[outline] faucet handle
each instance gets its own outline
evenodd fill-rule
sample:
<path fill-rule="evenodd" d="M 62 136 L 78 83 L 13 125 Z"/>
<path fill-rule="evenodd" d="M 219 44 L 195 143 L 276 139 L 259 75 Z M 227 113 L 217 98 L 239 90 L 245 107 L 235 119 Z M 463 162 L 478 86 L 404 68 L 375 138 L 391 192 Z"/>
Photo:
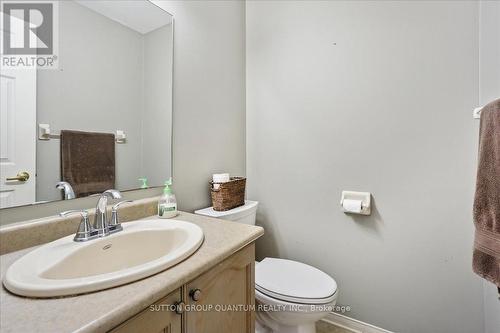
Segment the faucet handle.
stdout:
<path fill-rule="evenodd" d="M 59 213 L 59 216 L 64 217 L 65 217 L 72 214 L 77 214 L 77 213 L 81 215 L 82 217 L 82 219 L 88 219 L 88 211 L 86 210 L 67 210 L 69 211 L 64 211 Z"/>
<path fill-rule="evenodd" d="M 123 204 L 132 202 L 132 200 L 125 200 L 119 202 L 112 206 L 112 212 L 111 221 L 109 224 L 109 229 L 110 233 L 115 232 L 117 232 L 123 230 L 123 228 L 120 223 L 118 213 L 118 208 Z"/>
<path fill-rule="evenodd" d="M 94 230 L 89 221 L 88 214 L 88 210 L 70 210 L 59 213 L 60 216 L 63 217 L 73 214 L 81 214 L 81 220 L 78 228 L 73 241 L 86 241 L 95 238 L 97 235 L 97 231 Z"/>

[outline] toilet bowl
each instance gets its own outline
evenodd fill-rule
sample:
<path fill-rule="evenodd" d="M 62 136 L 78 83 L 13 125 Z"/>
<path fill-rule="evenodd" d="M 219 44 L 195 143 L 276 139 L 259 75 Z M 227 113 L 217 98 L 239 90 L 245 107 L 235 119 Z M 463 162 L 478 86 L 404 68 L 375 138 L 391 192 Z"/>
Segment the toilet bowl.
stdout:
<path fill-rule="evenodd" d="M 323 318 L 332 310 L 337 298 L 337 285 L 334 279 L 318 269 L 296 261 L 268 257 L 256 264 L 255 274 L 256 300 L 258 310 L 256 314 L 257 320 L 263 327 L 257 327 L 256 332 L 295 333 L 315 333 L 315 323 Z"/>
<path fill-rule="evenodd" d="M 336 302 L 338 293 L 336 281 L 321 270 L 306 264 L 291 260 L 267 257 L 260 262 L 256 262 L 255 271 L 256 325 L 256 333 L 315 333 L 315 323 L 325 317 L 332 309 Z M 242 223 L 254 225 L 258 203 L 254 201 L 246 201 L 245 205 L 231 210 L 222 212 L 214 211 L 212 207 L 195 211 L 196 214 L 224 219 Z"/>

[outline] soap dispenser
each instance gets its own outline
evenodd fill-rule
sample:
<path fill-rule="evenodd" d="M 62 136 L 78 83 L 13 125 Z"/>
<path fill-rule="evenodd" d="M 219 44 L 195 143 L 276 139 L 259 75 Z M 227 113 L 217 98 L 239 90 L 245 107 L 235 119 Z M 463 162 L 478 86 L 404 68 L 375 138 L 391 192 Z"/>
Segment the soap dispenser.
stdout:
<path fill-rule="evenodd" d="M 170 187 L 172 184 L 172 177 L 169 180 L 165 182 L 165 187 L 162 195 L 159 199 L 158 206 L 158 216 L 161 218 L 171 218 L 177 216 L 178 212 L 177 211 L 177 204 L 175 195 Z"/>
<path fill-rule="evenodd" d="M 148 187 L 147 180 L 148 182 L 147 178 L 139 178 L 138 180 L 142 182 L 141 187 L 139 188 L 143 189 L 147 189 Z"/>

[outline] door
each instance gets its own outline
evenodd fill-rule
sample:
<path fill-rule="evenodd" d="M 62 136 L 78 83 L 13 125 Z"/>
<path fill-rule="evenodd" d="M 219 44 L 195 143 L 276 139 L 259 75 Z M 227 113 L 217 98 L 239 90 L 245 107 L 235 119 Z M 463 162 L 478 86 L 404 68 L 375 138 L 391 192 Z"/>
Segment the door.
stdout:
<path fill-rule="evenodd" d="M 36 128 L 36 69 L 9 69 L 1 68 L 0 73 L 1 78 L 0 87 L 0 208 L 30 204 L 35 202 Z M 8 178 L 17 178 L 19 179 L 6 180 Z M 27 173 L 30 178 L 23 177 Z"/>
<path fill-rule="evenodd" d="M 255 265 L 254 252 L 254 244 L 251 244 L 230 257 L 223 262 L 197 278 L 193 281 L 187 284 L 186 293 L 186 303 L 189 308 L 198 308 L 203 311 L 186 311 L 186 333 L 220 333 L 227 332 L 254 333 L 255 310 L 254 287 L 254 269 Z"/>
<path fill-rule="evenodd" d="M 181 333 L 182 320 L 181 315 L 176 313 L 175 310 L 176 305 L 180 300 L 181 294 L 179 289 L 149 307 L 134 317 L 130 319 L 108 333 Z"/>

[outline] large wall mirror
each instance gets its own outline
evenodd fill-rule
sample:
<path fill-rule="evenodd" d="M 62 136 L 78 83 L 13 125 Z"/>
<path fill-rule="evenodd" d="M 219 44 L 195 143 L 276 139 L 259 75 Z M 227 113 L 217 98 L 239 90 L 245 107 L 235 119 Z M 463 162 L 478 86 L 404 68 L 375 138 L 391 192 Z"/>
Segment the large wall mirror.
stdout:
<path fill-rule="evenodd" d="M 67 0 L 58 3 L 58 69 L 1 69 L 1 171 L 0 208 L 4 208 L 85 197 L 112 188 L 123 190 L 160 186 L 172 175 L 172 79 L 173 57 L 173 16 L 148 0 L 120 1 Z"/>

